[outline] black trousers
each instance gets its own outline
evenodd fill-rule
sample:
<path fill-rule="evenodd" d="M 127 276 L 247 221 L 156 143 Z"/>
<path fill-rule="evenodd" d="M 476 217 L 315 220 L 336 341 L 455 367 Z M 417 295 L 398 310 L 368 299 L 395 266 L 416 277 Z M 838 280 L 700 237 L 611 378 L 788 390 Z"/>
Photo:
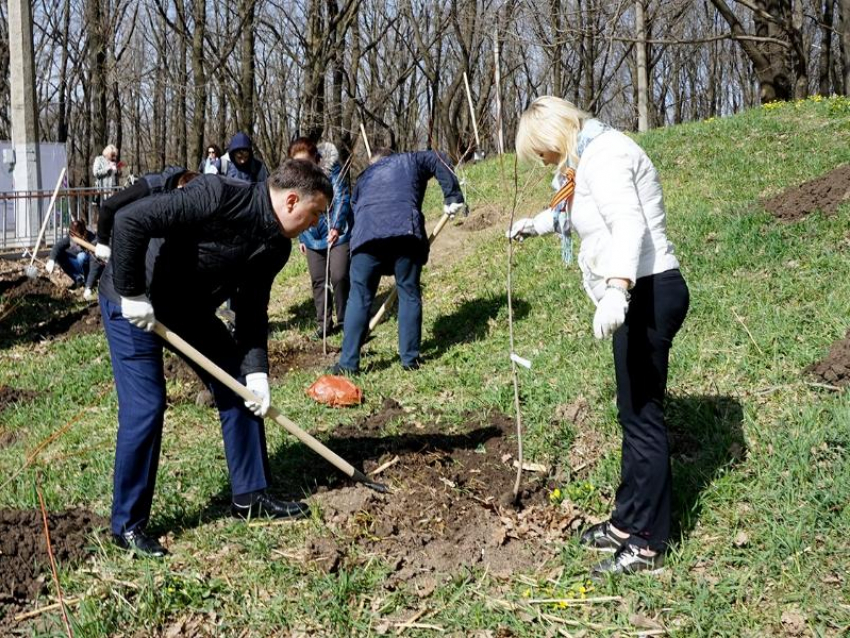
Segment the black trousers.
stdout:
<path fill-rule="evenodd" d="M 635 544 L 657 551 L 665 550 L 670 535 L 672 486 L 669 447 L 663 407 L 667 381 L 669 354 L 673 339 L 683 323 L 689 307 L 689 293 L 685 280 L 677 269 L 638 279 L 631 293 L 632 298 L 625 322 L 613 335 L 613 346 L 619 418 L 623 434 L 621 472 L 621 483 L 616 493 L 615 508 L 610 520 L 617 528 L 630 533 Z"/>
<path fill-rule="evenodd" d="M 329 327 L 333 325 L 332 309 L 335 309 L 337 324 L 344 324 L 346 305 L 350 289 L 349 268 L 349 242 L 344 244 L 333 246 L 330 251 L 330 259 L 329 268 L 330 284 L 333 290 L 333 305 L 329 300 L 330 295 L 326 288 L 325 274 L 327 259 L 327 250 L 320 250 L 306 249 L 306 257 L 312 284 L 312 289 L 318 326 L 323 326 L 323 313 L 327 315 L 327 323 Z"/>

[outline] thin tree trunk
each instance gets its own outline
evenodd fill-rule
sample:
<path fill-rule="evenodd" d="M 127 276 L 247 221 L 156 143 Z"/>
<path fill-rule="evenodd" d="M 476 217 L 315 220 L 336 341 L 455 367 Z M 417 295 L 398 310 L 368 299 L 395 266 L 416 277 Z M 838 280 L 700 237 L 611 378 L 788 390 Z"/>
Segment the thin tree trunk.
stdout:
<path fill-rule="evenodd" d="M 818 93 L 823 96 L 830 96 L 830 79 L 832 64 L 832 39 L 834 16 L 834 0 L 823 0 L 823 12 L 821 28 L 821 34 L 820 51 L 818 71 Z"/>
<path fill-rule="evenodd" d="M 637 39 L 635 44 L 636 52 L 636 58 L 638 125 L 638 131 L 644 132 L 649 130 L 649 96 L 646 39 L 646 21 L 644 7 L 644 0 L 635 0 L 635 16 Z"/>

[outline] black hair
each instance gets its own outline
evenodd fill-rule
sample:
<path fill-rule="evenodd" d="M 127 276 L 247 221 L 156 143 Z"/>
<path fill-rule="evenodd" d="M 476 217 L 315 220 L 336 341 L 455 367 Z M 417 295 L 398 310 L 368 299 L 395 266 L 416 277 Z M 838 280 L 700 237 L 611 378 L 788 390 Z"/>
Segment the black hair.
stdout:
<path fill-rule="evenodd" d="M 317 164 L 307 160 L 287 159 L 276 169 L 272 173 L 268 179 L 269 187 L 280 190 L 287 189 L 293 189 L 306 196 L 321 192 L 330 202 L 333 198 L 333 190 L 330 180 Z"/>

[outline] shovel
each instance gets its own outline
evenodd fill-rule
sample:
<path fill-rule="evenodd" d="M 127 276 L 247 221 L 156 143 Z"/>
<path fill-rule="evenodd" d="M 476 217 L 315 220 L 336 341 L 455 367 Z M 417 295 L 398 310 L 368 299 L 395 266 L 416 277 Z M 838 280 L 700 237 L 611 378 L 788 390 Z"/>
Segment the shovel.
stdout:
<path fill-rule="evenodd" d="M 371 480 L 362 472 L 343 459 L 282 414 L 276 407 L 270 406 L 266 416 L 272 419 L 300 441 L 349 477 L 380 493 L 386 493 L 390 490 L 386 485 Z M 153 331 L 178 351 L 190 359 L 212 376 L 244 400 L 249 401 L 257 401 L 256 395 L 182 338 L 159 322 L 155 322 Z"/>
<path fill-rule="evenodd" d="M 371 319 L 368 326 L 367 335 L 380 323 L 386 313 L 394 304 L 398 296 L 397 289 L 394 285 L 384 302 Z M 449 215 L 444 213 L 430 234 L 428 239 L 429 245 L 433 244 L 435 239 L 450 219 Z"/>
<path fill-rule="evenodd" d="M 30 263 L 26 266 L 25 271 L 27 277 L 34 280 L 37 276 L 38 272 L 33 264 L 36 259 L 37 253 L 45 232 L 47 224 L 52 215 L 55 205 L 59 190 L 65 177 L 66 169 L 63 168 L 60 174 L 51 198 L 48 209 L 40 229 L 35 246 L 32 251 Z"/>

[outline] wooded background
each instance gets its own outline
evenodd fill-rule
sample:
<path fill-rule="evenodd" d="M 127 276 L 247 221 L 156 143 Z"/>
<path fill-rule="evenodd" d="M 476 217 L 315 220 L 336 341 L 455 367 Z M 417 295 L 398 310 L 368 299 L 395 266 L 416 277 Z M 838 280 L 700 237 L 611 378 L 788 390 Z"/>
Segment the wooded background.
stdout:
<path fill-rule="evenodd" d="M 198 165 L 208 144 L 224 146 L 235 131 L 249 132 L 261 157 L 271 166 L 277 165 L 294 135 L 333 140 L 346 154 L 356 147 L 362 122 L 373 146 L 390 145 L 404 151 L 437 146 L 459 159 L 476 148 L 462 78 L 467 73 L 485 151 L 497 151 L 496 50 L 498 55 L 505 146 L 511 149 L 518 116 L 534 97 L 545 94 L 561 95 L 621 129 L 642 129 L 725 115 L 765 102 L 850 92 L 850 0 L 535 0 L 409 0 L 235 1 L 175 0 L 33 0 L 40 138 L 66 143 L 73 184 L 91 184 L 91 162 L 107 143 L 114 143 L 134 174 L 157 170 L 167 164 Z M 10 138 L 9 51 L 6 45 L 0 51 L 0 138 Z M 0 43 L 9 41 L 6 7 L 0 3 Z"/>

